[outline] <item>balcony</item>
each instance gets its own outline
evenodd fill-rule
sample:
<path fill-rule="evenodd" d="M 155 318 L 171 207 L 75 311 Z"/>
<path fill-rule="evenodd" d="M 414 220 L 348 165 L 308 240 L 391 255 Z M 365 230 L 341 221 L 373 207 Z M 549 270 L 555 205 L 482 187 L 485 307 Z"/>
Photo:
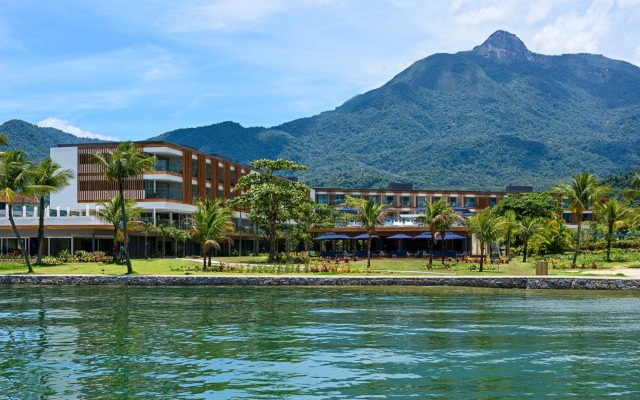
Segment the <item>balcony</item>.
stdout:
<path fill-rule="evenodd" d="M 182 162 L 178 161 L 162 160 L 157 160 L 157 161 L 154 167 L 154 171 L 159 172 L 169 172 L 178 174 L 182 174 L 183 172 Z"/>
<path fill-rule="evenodd" d="M 163 189 L 160 188 L 156 189 L 145 189 L 145 199 L 159 199 L 176 200 L 181 201 L 183 200 L 182 193 L 182 189 Z"/>

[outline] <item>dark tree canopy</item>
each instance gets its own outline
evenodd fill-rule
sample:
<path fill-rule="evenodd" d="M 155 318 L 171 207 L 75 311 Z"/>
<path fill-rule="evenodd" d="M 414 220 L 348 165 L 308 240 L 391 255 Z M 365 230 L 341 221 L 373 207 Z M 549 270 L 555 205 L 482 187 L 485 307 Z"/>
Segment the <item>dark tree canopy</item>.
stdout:
<path fill-rule="evenodd" d="M 553 214 L 562 212 L 562 205 L 559 200 L 552 197 L 550 193 L 544 192 L 539 193 L 535 192 L 531 193 L 526 193 L 512 194 L 502 200 L 493 208 L 493 212 L 499 215 L 505 215 L 507 210 L 513 210 L 516 214 L 516 218 L 520 220 L 525 217 L 538 218 L 550 218 Z"/>

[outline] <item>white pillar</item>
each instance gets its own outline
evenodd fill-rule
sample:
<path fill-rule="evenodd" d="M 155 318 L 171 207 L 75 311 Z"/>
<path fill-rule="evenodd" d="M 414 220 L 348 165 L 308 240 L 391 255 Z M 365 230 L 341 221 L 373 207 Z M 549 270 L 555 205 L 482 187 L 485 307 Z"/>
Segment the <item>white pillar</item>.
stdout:
<path fill-rule="evenodd" d="M 70 244 L 71 254 L 74 254 L 74 240 L 73 235 L 70 240 L 71 240 Z"/>
<path fill-rule="evenodd" d="M 33 216 L 36 217 L 38 217 L 38 206 L 34 206 L 34 212 Z"/>
<path fill-rule="evenodd" d="M 96 209 L 96 216 L 98 216 L 100 211 L 100 209 L 98 205 L 97 205 L 95 209 Z"/>
<path fill-rule="evenodd" d="M 69 217 L 70 215 L 70 207 L 66 207 L 66 216 Z"/>
<path fill-rule="evenodd" d="M 156 210 L 155 207 L 152 211 L 153 225 L 156 226 L 157 226 L 156 214 Z"/>
<path fill-rule="evenodd" d="M 56 217 L 60 217 L 60 208 L 58 205 L 56 208 Z"/>
<path fill-rule="evenodd" d="M 50 215 L 50 206 L 46 206 L 45 211 L 45 217 L 49 217 Z"/>
<path fill-rule="evenodd" d="M 26 217 L 26 212 L 27 208 L 26 205 L 23 205 L 22 208 L 22 216 L 23 218 Z"/>
<path fill-rule="evenodd" d="M 90 209 L 89 205 L 86 205 L 86 214 L 85 214 L 87 217 L 90 216 Z"/>

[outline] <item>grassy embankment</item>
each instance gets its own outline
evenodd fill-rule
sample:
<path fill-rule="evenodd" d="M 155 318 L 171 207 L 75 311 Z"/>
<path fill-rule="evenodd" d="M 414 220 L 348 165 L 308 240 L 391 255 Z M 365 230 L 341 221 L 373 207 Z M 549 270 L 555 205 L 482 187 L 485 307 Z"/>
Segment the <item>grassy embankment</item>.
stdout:
<path fill-rule="evenodd" d="M 213 271 L 201 271 L 202 260 L 180 259 L 166 259 L 132 260 L 135 273 L 141 275 L 203 275 L 236 273 L 255 274 L 292 273 L 293 266 L 280 266 L 278 270 L 266 264 L 266 256 L 258 257 L 224 257 L 215 259 Z M 518 259 L 514 259 L 509 263 L 498 266 L 486 264 L 482 273 L 478 271 L 478 263 L 474 264 L 452 261 L 449 268 L 444 268 L 439 261 L 435 261 L 433 268 L 427 271 L 425 259 L 372 259 L 371 265 L 374 274 L 387 275 L 421 275 L 426 276 L 463 275 L 526 276 L 535 275 L 535 260 L 524 263 Z M 612 262 L 606 263 L 602 254 L 587 254 L 581 257 L 580 265 L 584 262 L 587 268 L 569 269 L 564 256 L 555 260 L 558 268 L 549 267 L 549 275 L 588 275 L 594 271 L 590 266 L 595 260 L 599 270 L 606 269 L 610 275 L 617 275 L 620 268 L 640 267 L 640 252 L 615 252 Z M 35 274 L 101 274 L 120 275 L 125 274 L 127 268 L 123 265 L 110 263 L 63 263 L 55 265 L 35 266 Z M 308 275 L 347 274 L 345 270 L 349 270 L 348 274 L 363 274 L 366 267 L 366 259 L 339 265 L 338 272 L 322 272 L 302 273 Z M 0 262 L 0 274 L 26 273 L 26 268 L 23 262 Z M 217 259 L 225 263 L 224 271 L 219 271 Z"/>

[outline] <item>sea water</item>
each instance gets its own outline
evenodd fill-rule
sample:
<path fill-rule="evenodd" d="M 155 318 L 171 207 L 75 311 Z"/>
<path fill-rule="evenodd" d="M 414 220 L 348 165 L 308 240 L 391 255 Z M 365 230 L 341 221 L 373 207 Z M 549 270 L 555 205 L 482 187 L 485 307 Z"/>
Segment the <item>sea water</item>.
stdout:
<path fill-rule="evenodd" d="M 0 286 L 0 399 L 94 399 L 99 398 L 208 399 L 265 399 L 288 398 L 318 399 L 491 398 L 599 398 L 610 395 L 640 398 L 640 293 L 616 291 L 561 291 L 420 287 L 294 287 L 237 287 L 195 288 Z"/>

